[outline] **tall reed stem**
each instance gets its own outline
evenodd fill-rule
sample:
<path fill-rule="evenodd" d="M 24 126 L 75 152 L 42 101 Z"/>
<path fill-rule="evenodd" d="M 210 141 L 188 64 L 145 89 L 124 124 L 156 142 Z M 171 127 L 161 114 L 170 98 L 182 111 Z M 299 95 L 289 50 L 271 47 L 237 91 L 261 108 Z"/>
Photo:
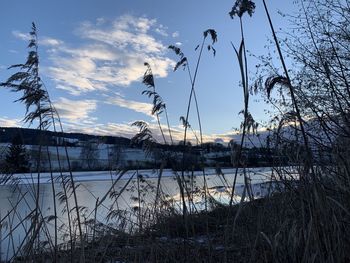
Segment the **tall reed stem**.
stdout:
<path fill-rule="evenodd" d="M 312 153 L 309 144 L 308 138 L 306 133 L 298 104 L 296 98 L 295 94 L 287 68 L 280 46 L 279 42 L 277 38 L 275 29 L 274 28 L 268 8 L 265 0 L 263 0 L 264 9 L 269 22 L 270 27 L 273 37 L 279 56 L 284 72 L 286 78 L 288 83 L 288 86 L 292 101 L 293 106 L 295 109 L 297 117 L 299 123 L 303 138 L 305 147 L 307 152 L 307 159 L 305 163 L 305 173 L 308 173 L 310 168 L 311 168 L 313 174 L 314 174 L 312 162 Z"/>

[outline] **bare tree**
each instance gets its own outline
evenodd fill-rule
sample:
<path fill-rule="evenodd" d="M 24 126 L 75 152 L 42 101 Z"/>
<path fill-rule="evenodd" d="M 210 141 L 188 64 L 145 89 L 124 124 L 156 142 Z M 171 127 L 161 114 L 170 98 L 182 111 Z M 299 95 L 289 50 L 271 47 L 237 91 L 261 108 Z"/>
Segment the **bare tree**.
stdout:
<path fill-rule="evenodd" d="M 82 167 L 90 170 L 98 168 L 99 164 L 99 157 L 100 155 L 98 147 L 98 143 L 91 141 L 88 141 L 84 142 L 81 150 L 80 157 L 82 163 Z"/>
<path fill-rule="evenodd" d="M 114 170 L 120 168 L 123 164 L 123 154 L 121 146 L 115 144 L 110 147 L 109 146 L 108 155 L 109 169 L 112 170 Z"/>

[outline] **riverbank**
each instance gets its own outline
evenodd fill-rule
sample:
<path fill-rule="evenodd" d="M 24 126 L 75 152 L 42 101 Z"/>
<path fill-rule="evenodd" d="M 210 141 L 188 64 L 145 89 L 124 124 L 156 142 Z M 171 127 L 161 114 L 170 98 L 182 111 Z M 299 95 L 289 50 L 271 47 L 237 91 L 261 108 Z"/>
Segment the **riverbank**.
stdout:
<path fill-rule="evenodd" d="M 156 217 L 156 222 L 132 234 L 126 234 L 112 229 L 104 225 L 100 225 L 96 230 L 94 239 L 85 246 L 84 255 L 88 262 L 346 262 L 350 257 L 350 216 L 348 212 L 350 207 L 350 201 L 339 188 L 328 181 L 326 186 L 323 182 L 312 183 L 302 182 L 269 196 L 248 202 L 242 202 L 232 207 L 215 203 L 211 204 L 213 208 L 209 211 L 202 211 L 184 216 L 174 210 L 161 211 Z M 60 263 L 69 260 L 71 251 L 65 250 L 58 253 Z M 82 252 L 78 245 L 73 254 L 75 260 Z M 43 254 L 36 259 L 38 263 L 48 255 Z"/>

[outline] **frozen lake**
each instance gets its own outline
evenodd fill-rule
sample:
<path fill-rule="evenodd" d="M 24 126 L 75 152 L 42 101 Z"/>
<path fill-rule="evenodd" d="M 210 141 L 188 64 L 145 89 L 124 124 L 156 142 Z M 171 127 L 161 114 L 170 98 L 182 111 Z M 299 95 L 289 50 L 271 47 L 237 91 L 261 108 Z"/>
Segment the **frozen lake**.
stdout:
<path fill-rule="evenodd" d="M 74 180 L 77 186 L 77 195 L 78 203 L 81 208 L 81 221 L 86 222 L 94 218 L 98 221 L 113 227 L 131 231 L 140 227 L 138 220 L 142 217 L 149 216 L 146 209 L 154 204 L 155 200 L 159 171 L 153 170 L 132 170 L 121 175 L 114 172 L 103 171 L 93 172 L 73 172 Z M 23 220 L 35 207 L 35 200 L 36 188 L 34 184 L 37 180 L 37 174 L 19 174 L 14 176 L 20 181 L 18 185 L 2 185 L 0 193 L 0 205 L 1 226 L 0 230 L 1 244 L 1 260 L 8 260 L 20 246 L 31 223 L 31 219 Z M 213 169 L 205 169 L 205 176 L 208 194 L 219 202 L 227 203 L 229 199 L 234 176 L 235 169 L 223 169 L 220 175 Z M 176 172 L 169 170 L 164 170 L 160 182 L 160 188 L 163 194 L 163 199 L 168 201 L 171 206 L 180 211 L 181 203 L 177 178 L 182 176 L 181 172 Z M 191 173 L 185 173 L 184 177 L 187 183 L 188 194 L 192 200 L 188 205 L 188 209 L 203 209 L 208 205 L 203 202 L 204 177 L 202 171 Z M 273 174 L 271 168 L 253 168 L 246 171 L 251 183 L 254 196 L 259 197 L 265 195 L 269 190 L 268 184 L 264 183 L 270 181 Z M 43 219 L 53 215 L 53 193 L 50 173 L 42 173 L 40 177 L 40 208 Z M 59 243 L 67 241 L 68 233 L 67 227 L 68 223 L 66 208 L 66 202 L 59 202 L 57 194 L 63 192 L 61 181 L 62 177 L 58 172 L 53 175 L 55 181 L 56 199 L 58 203 L 58 209 Z M 235 193 L 235 201 L 239 201 L 244 188 L 244 173 L 239 169 Z M 52 236 L 54 220 L 50 220 L 46 225 L 47 231 L 43 236 Z M 68 200 L 69 210 L 74 207 L 72 195 Z M 9 231 L 12 231 L 12 238 L 8 236 Z M 111 211 L 114 211 L 116 216 L 111 216 Z M 75 210 L 71 212 L 74 218 Z M 70 175 L 64 172 L 64 176 Z"/>

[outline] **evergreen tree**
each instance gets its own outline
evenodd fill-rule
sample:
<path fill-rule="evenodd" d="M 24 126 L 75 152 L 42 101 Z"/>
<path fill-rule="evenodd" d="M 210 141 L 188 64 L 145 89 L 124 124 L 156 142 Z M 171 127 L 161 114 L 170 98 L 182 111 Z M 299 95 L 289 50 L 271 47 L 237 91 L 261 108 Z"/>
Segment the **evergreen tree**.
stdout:
<path fill-rule="evenodd" d="M 13 139 L 11 144 L 8 149 L 5 159 L 5 169 L 6 173 L 12 174 L 15 173 L 24 173 L 29 171 L 29 167 L 28 156 L 25 147 L 22 142 L 21 137 L 18 135 L 13 138 Z"/>

